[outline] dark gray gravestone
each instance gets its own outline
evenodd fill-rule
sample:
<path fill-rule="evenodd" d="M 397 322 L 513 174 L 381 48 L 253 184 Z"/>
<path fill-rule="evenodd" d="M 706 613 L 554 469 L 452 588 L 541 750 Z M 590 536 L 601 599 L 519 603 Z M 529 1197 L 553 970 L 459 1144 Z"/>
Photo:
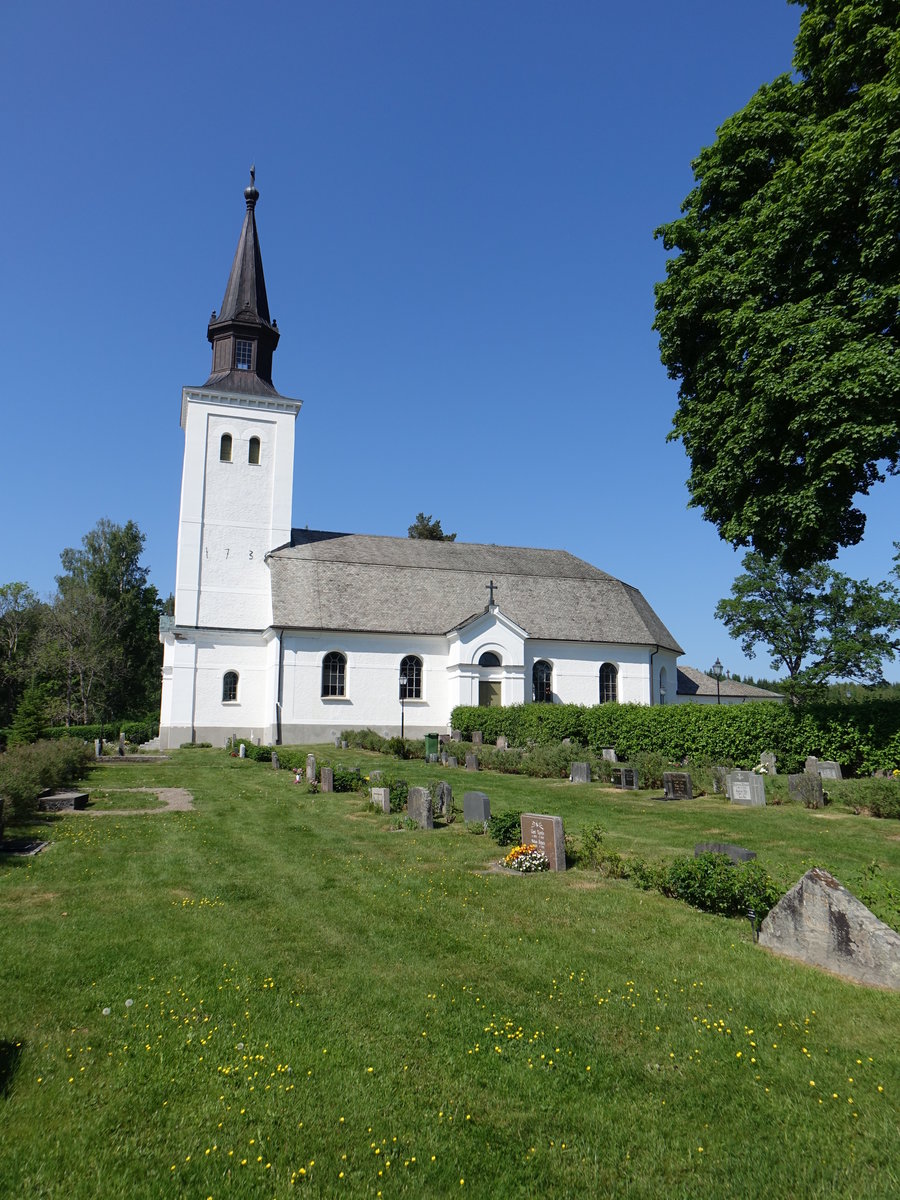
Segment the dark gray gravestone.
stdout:
<path fill-rule="evenodd" d="M 805 762 L 804 771 L 811 774 L 818 775 L 818 758 L 815 756 L 808 756 Z"/>
<path fill-rule="evenodd" d="M 617 762 L 617 756 L 615 748 L 606 747 L 601 750 L 603 760 L 613 762 Z"/>
<path fill-rule="evenodd" d="M 733 844 L 714 842 L 707 842 L 694 845 L 694 853 L 695 857 L 705 853 L 725 854 L 735 863 L 751 861 L 758 857 L 755 852 Z"/>
<path fill-rule="evenodd" d="M 467 754 L 466 757 L 465 764 L 466 770 L 474 771 L 478 771 L 479 767 L 477 754 Z"/>
<path fill-rule="evenodd" d="M 806 807 L 816 809 L 824 807 L 824 794 L 821 776 L 805 772 L 801 774 L 788 776 L 789 795 L 792 799 L 803 803 Z"/>
<path fill-rule="evenodd" d="M 434 805 L 433 806 L 435 815 L 448 819 L 452 815 L 453 800 L 452 789 L 449 783 L 442 780 L 437 783 L 435 789 Z"/>
<path fill-rule="evenodd" d="M 764 778 L 754 772 L 743 770 L 736 770 L 728 773 L 726 780 L 727 795 L 731 803 L 750 807 L 766 806 Z"/>
<path fill-rule="evenodd" d="M 451 741 L 456 742 L 462 742 L 462 734 L 460 730 L 452 730 L 450 735 Z"/>
<path fill-rule="evenodd" d="M 566 871 L 564 833 L 562 817 L 553 815 L 522 813 L 520 821 L 522 844 L 533 844 L 547 858 L 550 871 Z"/>
<path fill-rule="evenodd" d="M 407 813 L 421 828 L 430 829 L 434 828 L 431 798 L 428 788 L 420 787 L 411 787 L 408 794 Z"/>
<path fill-rule="evenodd" d="M 636 769 L 624 766 L 615 770 L 613 774 L 613 781 L 615 786 L 623 790 L 638 790 L 639 786 L 638 773 Z"/>
<path fill-rule="evenodd" d="M 574 762 L 570 764 L 570 781 L 574 783 L 591 783 L 591 772 L 590 763 L 586 762 Z"/>
<path fill-rule="evenodd" d="M 776 758 L 774 752 L 767 751 L 762 753 L 760 757 L 760 763 L 765 769 L 767 775 L 777 775 Z"/>
<path fill-rule="evenodd" d="M 496 741 L 496 748 L 499 749 L 504 750 L 508 749 L 508 738 L 504 735 L 499 735 Z"/>
<path fill-rule="evenodd" d="M 818 773 L 822 779 L 840 780 L 843 778 L 840 764 L 834 761 L 821 760 L 818 765 Z"/>
<path fill-rule="evenodd" d="M 321 783 L 321 791 L 324 793 L 330 793 L 334 791 L 333 782 L 333 768 L 323 766 L 320 771 Z"/>
<path fill-rule="evenodd" d="M 450 736 L 447 734 L 439 734 L 439 745 L 444 746 L 448 744 L 450 740 Z"/>
<path fill-rule="evenodd" d="M 272 768 L 277 771 L 280 767 L 280 764 L 277 752 L 273 751 L 271 756 Z"/>
<path fill-rule="evenodd" d="M 690 775 L 686 772 L 665 772 L 663 776 L 664 796 L 665 800 L 693 799 L 692 783 Z"/>
<path fill-rule="evenodd" d="M 440 756 L 440 760 L 442 765 L 448 765 L 449 756 L 446 751 L 442 751 Z"/>
<path fill-rule="evenodd" d="M 315 755 L 311 753 L 307 755 L 306 762 L 306 776 L 307 782 L 315 782 L 317 775 L 317 765 Z"/>
<path fill-rule="evenodd" d="M 382 787 L 373 787 L 371 791 L 372 802 L 385 813 L 390 813 L 390 793 L 388 788 Z"/>
<path fill-rule="evenodd" d="M 465 822 L 475 821 L 480 822 L 489 821 L 491 816 L 489 799 L 486 793 L 475 791 L 465 792 L 463 798 L 463 816 Z"/>
<path fill-rule="evenodd" d="M 473 731 L 471 736 L 471 740 L 473 745 L 483 745 L 483 735 L 482 731 Z"/>
<path fill-rule="evenodd" d="M 452 756 L 448 756 L 447 765 L 451 768 L 458 768 L 458 757 L 450 755 Z"/>
<path fill-rule="evenodd" d="M 426 759 L 427 763 L 432 764 L 436 764 L 439 760 L 439 756 L 436 754 L 429 754 Z"/>

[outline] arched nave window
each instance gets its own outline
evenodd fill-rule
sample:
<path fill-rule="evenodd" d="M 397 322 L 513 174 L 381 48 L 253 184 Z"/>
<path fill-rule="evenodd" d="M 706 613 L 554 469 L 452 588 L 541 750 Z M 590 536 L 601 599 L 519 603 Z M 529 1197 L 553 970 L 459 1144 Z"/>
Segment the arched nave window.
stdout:
<path fill-rule="evenodd" d="M 600 703 L 614 703 L 618 701 L 617 683 L 618 671 L 615 665 L 607 662 L 602 665 L 599 672 L 600 694 Z"/>
<path fill-rule="evenodd" d="M 341 652 L 333 651 L 325 655 L 322 665 L 322 683 L 321 696 L 326 697 L 336 696 L 341 697 L 345 695 L 346 658 Z"/>
<path fill-rule="evenodd" d="M 533 667 L 533 702 L 538 703 L 552 703 L 552 668 L 550 663 L 544 660 L 538 660 Z"/>
<path fill-rule="evenodd" d="M 223 677 L 222 698 L 223 702 L 233 702 L 237 700 L 238 684 L 238 673 L 233 671 L 227 671 Z"/>
<path fill-rule="evenodd" d="M 659 674 L 659 705 L 665 705 L 667 700 L 667 672 L 665 667 L 661 667 Z"/>
<path fill-rule="evenodd" d="M 220 445 L 220 461 L 227 462 L 232 462 L 232 436 L 226 433 L 221 436 Z"/>
<path fill-rule="evenodd" d="M 260 461 L 260 439 L 254 436 L 250 438 L 248 453 L 248 463 L 251 465 L 259 465 Z"/>
<path fill-rule="evenodd" d="M 405 684 L 401 682 L 399 686 L 399 694 L 401 699 L 421 699 L 422 693 L 422 660 L 416 655 L 406 655 L 401 662 L 398 676 L 401 680 L 405 679 Z"/>

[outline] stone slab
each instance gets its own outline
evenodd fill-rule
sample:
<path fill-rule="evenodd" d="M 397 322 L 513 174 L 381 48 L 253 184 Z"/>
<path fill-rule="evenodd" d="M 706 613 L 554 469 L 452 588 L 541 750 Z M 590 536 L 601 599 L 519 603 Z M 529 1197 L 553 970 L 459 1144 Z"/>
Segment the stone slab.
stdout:
<path fill-rule="evenodd" d="M 480 822 L 489 821 L 491 817 L 489 797 L 485 793 L 477 791 L 470 791 L 463 794 L 463 816 L 465 822 L 475 821 Z"/>
<path fill-rule="evenodd" d="M 637 770 L 634 768 L 623 766 L 614 770 L 613 775 L 613 782 L 616 787 L 623 790 L 639 790 L 639 778 Z"/>
<path fill-rule="evenodd" d="M 613 763 L 617 762 L 617 756 L 615 748 L 609 747 L 605 747 L 601 749 L 602 758 Z"/>
<path fill-rule="evenodd" d="M 482 731 L 473 731 L 471 737 L 471 741 L 473 745 L 483 745 L 483 735 Z"/>
<path fill-rule="evenodd" d="M 589 762 L 574 762 L 570 764 L 570 771 L 569 778 L 572 783 L 591 783 L 591 768 Z"/>
<path fill-rule="evenodd" d="M 767 751 L 762 753 L 760 757 L 760 765 L 765 768 L 766 774 L 773 775 L 777 775 L 776 757 L 774 752 Z"/>
<path fill-rule="evenodd" d="M 447 820 L 451 819 L 453 804 L 453 797 L 451 785 L 447 782 L 441 779 L 435 786 L 435 791 L 433 805 L 434 815 L 439 816 Z"/>
<path fill-rule="evenodd" d="M 330 793 L 334 791 L 333 778 L 333 768 L 323 766 L 320 771 L 321 792 L 326 793 Z"/>
<path fill-rule="evenodd" d="M 807 808 L 824 808 L 824 792 L 821 776 L 804 771 L 803 773 L 788 776 L 788 784 L 790 799 L 803 803 Z"/>
<path fill-rule="evenodd" d="M 757 856 L 755 852 L 733 844 L 717 842 L 707 842 L 694 845 L 694 856 L 696 857 L 704 853 L 725 854 L 735 863 L 745 862 L 754 860 Z"/>
<path fill-rule="evenodd" d="M 458 768 L 459 763 L 457 757 L 449 754 L 447 761 L 447 766 L 450 768 Z"/>
<path fill-rule="evenodd" d="M 456 742 L 462 742 L 462 734 L 460 730 L 452 730 L 450 737 L 451 741 Z"/>
<path fill-rule="evenodd" d="M 563 822 L 561 816 L 544 814 L 522 813 L 520 821 L 522 844 L 533 844 L 547 857 L 550 871 L 566 871 L 566 865 Z"/>
<path fill-rule="evenodd" d="M 422 787 L 411 787 L 408 794 L 407 807 L 408 816 L 417 822 L 421 829 L 434 829 L 434 824 L 431 798 L 429 789 Z"/>
<path fill-rule="evenodd" d="M 390 813 L 390 793 L 389 788 L 383 787 L 372 787 L 371 792 L 372 802 L 381 809 L 383 813 Z"/>
<path fill-rule="evenodd" d="M 86 809 L 88 802 L 88 793 L 71 790 L 57 790 L 44 792 L 39 798 L 37 804 L 38 810 L 46 812 L 81 811 Z"/>
<path fill-rule="evenodd" d="M 833 761 L 821 760 L 818 765 L 818 773 L 822 779 L 837 780 L 842 780 L 842 770 L 839 762 Z"/>
<path fill-rule="evenodd" d="M 693 799 L 692 781 L 690 774 L 686 772 L 664 772 L 663 776 L 664 798 L 668 800 Z"/>
<path fill-rule="evenodd" d="M 508 749 L 508 738 L 504 735 L 500 735 L 496 740 L 496 748 L 499 749 L 504 750 Z"/>
<path fill-rule="evenodd" d="M 306 762 L 306 776 L 307 782 L 315 782 L 317 775 L 317 765 L 315 755 L 311 753 L 307 755 Z"/>
<path fill-rule="evenodd" d="M 754 807 L 761 807 L 766 806 L 764 778 L 754 772 L 743 770 L 729 771 L 726 777 L 726 790 L 729 801 L 733 804 Z"/>
<path fill-rule="evenodd" d="M 759 944 L 782 956 L 824 969 L 860 984 L 900 991 L 900 934 L 876 918 L 867 907 L 827 872 L 814 867 L 791 889 L 763 920 L 759 934 Z"/>
<path fill-rule="evenodd" d="M 466 754 L 465 765 L 466 770 L 474 771 L 478 771 L 479 767 L 477 754 Z"/>

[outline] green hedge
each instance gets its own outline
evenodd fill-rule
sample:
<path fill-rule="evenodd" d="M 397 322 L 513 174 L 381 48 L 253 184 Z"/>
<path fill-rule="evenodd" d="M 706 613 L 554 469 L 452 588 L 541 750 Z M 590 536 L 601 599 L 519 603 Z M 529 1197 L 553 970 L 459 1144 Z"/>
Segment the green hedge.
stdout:
<path fill-rule="evenodd" d="M 151 718 L 146 719 L 98 724 L 63 726 L 50 727 L 42 731 L 41 738 L 55 740 L 70 737 L 92 742 L 101 737 L 107 742 L 117 741 L 120 731 L 124 732 L 126 740 L 133 744 L 140 744 L 152 740 L 159 732 L 159 721 Z"/>
<path fill-rule="evenodd" d="M 615 747 L 620 759 L 631 760 L 640 754 L 657 753 L 674 762 L 689 758 L 731 762 L 748 769 L 757 764 L 763 751 L 774 751 L 780 772 L 800 771 L 808 754 L 839 762 L 846 773 L 868 775 L 874 771 L 900 767 L 900 701 L 884 700 L 870 702 L 810 705 L 800 708 L 771 702 L 736 705 L 691 705 L 654 706 L 609 704 L 594 706 L 535 704 L 499 708 L 458 706 L 451 715 L 451 726 L 467 735 L 481 729 L 486 744 L 505 734 L 512 746 L 523 746 L 531 741 L 544 746 L 568 738 L 597 752 L 606 746 Z"/>

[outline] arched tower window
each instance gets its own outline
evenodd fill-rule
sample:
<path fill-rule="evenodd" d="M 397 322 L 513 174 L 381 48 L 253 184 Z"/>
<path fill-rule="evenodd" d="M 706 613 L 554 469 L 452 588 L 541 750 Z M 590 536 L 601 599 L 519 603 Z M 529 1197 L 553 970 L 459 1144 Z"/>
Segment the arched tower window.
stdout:
<path fill-rule="evenodd" d="M 399 694 L 401 699 L 421 699 L 422 693 L 422 660 L 416 655 L 406 655 L 401 662 L 399 672 L 399 678 L 406 680 L 405 684 L 401 683 L 399 687 Z"/>
<path fill-rule="evenodd" d="M 232 436 L 227 433 L 222 435 L 220 443 L 220 461 L 227 462 L 232 462 Z"/>
<path fill-rule="evenodd" d="M 662 705 L 666 704 L 667 696 L 667 672 L 665 667 L 661 667 L 659 674 L 659 704 Z"/>
<path fill-rule="evenodd" d="M 248 463 L 251 465 L 259 465 L 260 461 L 260 439 L 254 436 L 250 438 L 248 453 Z"/>
<path fill-rule="evenodd" d="M 601 666 L 599 674 L 600 703 L 614 703 L 618 701 L 617 684 L 618 670 L 614 664 L 606 662 Z"/>
<path fill-rule="evenodd" d="M 346 658 L 341 652 L 333 651 L 325 655 L 322 665 L 322 689 L 320 694 L 324 697 L 337 696 L 341 697 L 345 695 Z"/>
<path fill-rule="evenodd" d="M 552 703 L 552 668 L 550 663 L 544 660 L 538 660 L 533 667 L 533 702 L 538 703 Z"/>
<path fill-rule="evenodd" d="M 235 702 L 237 699 L 238 685 L 238 672 L 230 671 L 225 673 L 223 677 L 222 698 L 223 702 Z"/>
<path fill-rule="evenodd" d="M 500 657 L 494 651 L 485 651 L 479 658 L 478 665 L 484 667 L 498 667 L 502 665 Z"/>

